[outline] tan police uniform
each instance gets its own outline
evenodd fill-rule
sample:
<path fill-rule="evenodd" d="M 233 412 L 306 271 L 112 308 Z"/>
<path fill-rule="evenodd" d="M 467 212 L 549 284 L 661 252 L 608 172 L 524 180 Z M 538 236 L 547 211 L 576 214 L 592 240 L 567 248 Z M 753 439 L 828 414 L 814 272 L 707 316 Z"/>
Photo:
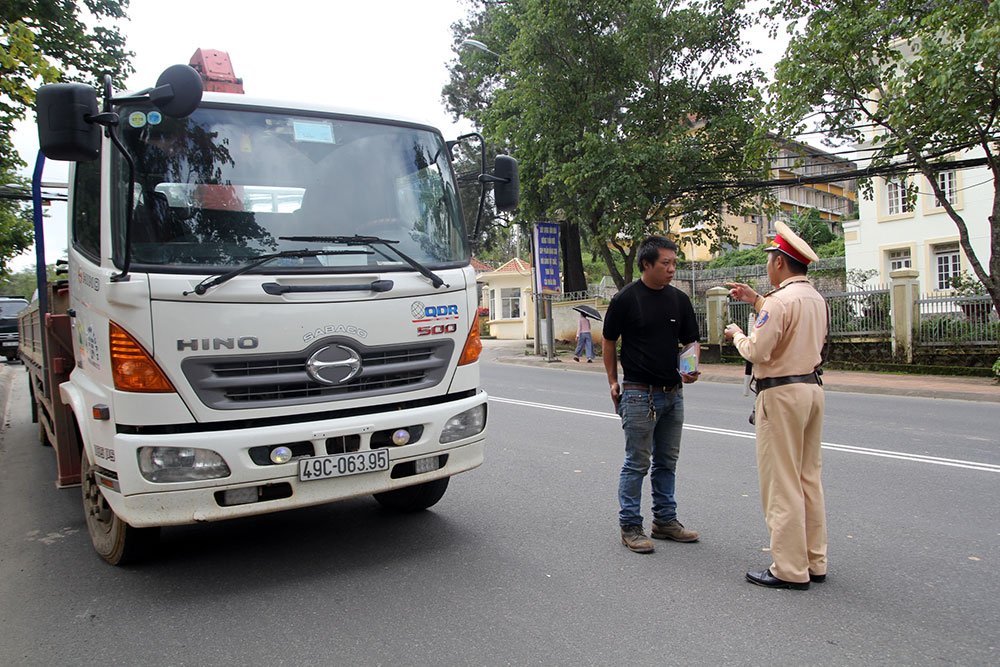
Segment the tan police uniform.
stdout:
<path fill-rule="evenodd" d="M 825 575 L 827 570 L 827 542 L 824 499 L 821 481 L 821 437 L 825 400 L 822 386 L 811 382 L 796 382 L 759 390 L 755 405 L 757 455 L 762 504 L 771 538 L 772 574 L 781 580 L 793 582 L 808 582 L 811 575 Z M 741 355 L 754 364 L 754 376 L 758 379 L 808 375 L 818 367 L 827 330 L 827 312 L 825 302 L 805 276 L 792 276 L 767 295 L 756 299 L 754 307 L 759 314 L 749 336 L 738 332 L 732 339 Z"/>

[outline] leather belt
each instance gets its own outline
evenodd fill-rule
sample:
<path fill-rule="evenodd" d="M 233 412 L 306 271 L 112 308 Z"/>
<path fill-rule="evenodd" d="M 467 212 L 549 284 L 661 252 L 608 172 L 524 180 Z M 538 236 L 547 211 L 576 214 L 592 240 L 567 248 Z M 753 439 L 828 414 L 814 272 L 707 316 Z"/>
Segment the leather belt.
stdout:
<path fill-rule="evenodd" d="M 756 391 L 761 391 L 774 387 L 797 383 L 807 383 L 816 384 L 822 386 L 822 381 L 820 377 L 820 372 L 815 371 L 807 374 L 766 378 L 756 378 L 755 383 Z"/>
<path fill-rule="evenodd" d="M 629 382 L 623 382 L 621 386 L 622 390 L 658 391 L 668 394 L 675 391 L 679 385 L 667 386 L 660 386 Z"/>

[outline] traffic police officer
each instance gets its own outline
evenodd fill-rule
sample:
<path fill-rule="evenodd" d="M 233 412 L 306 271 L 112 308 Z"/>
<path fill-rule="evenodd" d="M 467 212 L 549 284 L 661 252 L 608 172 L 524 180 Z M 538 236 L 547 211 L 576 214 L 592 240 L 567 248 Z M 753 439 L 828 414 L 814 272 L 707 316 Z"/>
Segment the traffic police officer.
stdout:
<path fill-rule="evenodd" d="M 763 297 L 744 283 L 728 283 L 732 297 L 752 304 L 758 315 L 748 336 L 735 324 L 727 325 L 724 336 L 735 344 L 742 357 L 752 363 L 756 386 L 755 416 L 758 470 L 763 508 L 770 536 L 771 567 L 759 572 L 747 572 L 749 582 L 771 588 L 809 589 L 810 582 L 824 582 L 827 570 L 827 538 L 823 489 L 821 482 L 821 435 L 825 401 L 820 378 L 823 346 L 827 332 L 827 304 L 806 277 L 808 263 L 819 259 L 813 250 L 783 222 L 776 222 L 777 236 L 768 249 L 767 276 L 775 289 Z"/>

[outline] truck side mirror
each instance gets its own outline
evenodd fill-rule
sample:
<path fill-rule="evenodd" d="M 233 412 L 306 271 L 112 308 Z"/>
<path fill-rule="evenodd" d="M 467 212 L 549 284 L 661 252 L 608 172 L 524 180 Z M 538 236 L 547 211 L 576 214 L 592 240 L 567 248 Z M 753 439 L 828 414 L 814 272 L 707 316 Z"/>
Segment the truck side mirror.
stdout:
<path fill-rule="evenodd" d="M 85 84 L 69 83 L 45 84 L 39 88 L 36 98 L 37 123 L 40 149 L 47 158 L 68 161 L 89 161 L 97 158 L 100 150 L 101 130 L 99 125 L 86 119 L 99 114 L 95 89 Z"/>
<path fill-rule="evenodd" d="M 510 211 L 518 208 L 519 198 L 519 172 L 517 160 L 509 156 L 503 155 L 497 155 L 495 160 L 494 173 L 494 199 L 497 210 L 502 211 Z"/>
<path fill-rule="evenodd" d="M 149 99 L 162 113 L 169 117 L 180 118 L 190 115 L 199 106 L 203 92 L 203 85 L 201 77 L 191 66 L 178 64 L 169 67 L 161 74 L 156 83 L 156 87 L 149 91 Z"/>

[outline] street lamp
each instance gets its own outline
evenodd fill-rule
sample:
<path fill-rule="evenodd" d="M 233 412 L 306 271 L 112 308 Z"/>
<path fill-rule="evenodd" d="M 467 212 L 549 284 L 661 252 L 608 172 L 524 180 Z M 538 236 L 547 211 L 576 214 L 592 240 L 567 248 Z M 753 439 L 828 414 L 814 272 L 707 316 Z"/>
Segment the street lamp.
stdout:
<path fill-rule="evenodd" d="M 474 39 L 466 38 L 459 44 L 459 48 L 469 48 L 487 53 L 499 58 L 501 57 L 500 54 L 494 52 L 487 47 L 483 42 Z"/>

